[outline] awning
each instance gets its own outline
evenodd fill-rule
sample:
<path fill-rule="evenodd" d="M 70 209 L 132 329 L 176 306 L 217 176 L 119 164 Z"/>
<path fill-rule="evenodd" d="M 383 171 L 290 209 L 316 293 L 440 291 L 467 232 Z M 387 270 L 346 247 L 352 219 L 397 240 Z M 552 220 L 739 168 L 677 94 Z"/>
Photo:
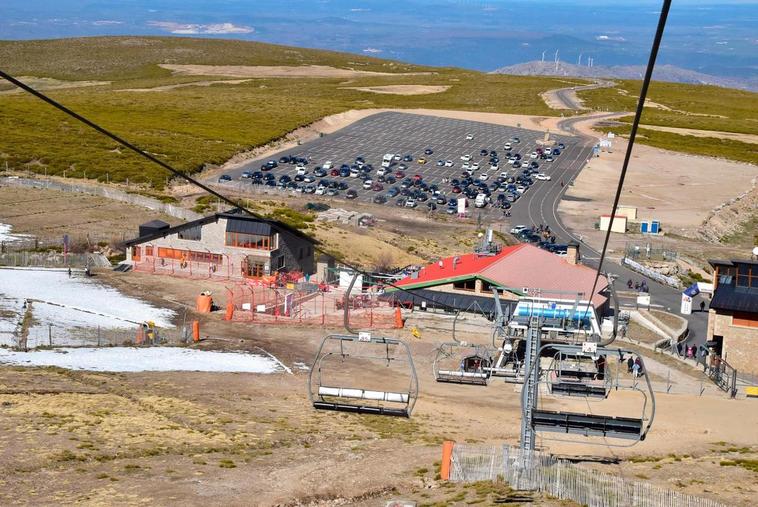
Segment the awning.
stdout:
<path fill-rule="evenodd" d="M 234 218 L 227 218 L 226 232 L 242 233 L 266 236 L 271 236 L 271 225 L 255 220 L 249 220 Z"/>

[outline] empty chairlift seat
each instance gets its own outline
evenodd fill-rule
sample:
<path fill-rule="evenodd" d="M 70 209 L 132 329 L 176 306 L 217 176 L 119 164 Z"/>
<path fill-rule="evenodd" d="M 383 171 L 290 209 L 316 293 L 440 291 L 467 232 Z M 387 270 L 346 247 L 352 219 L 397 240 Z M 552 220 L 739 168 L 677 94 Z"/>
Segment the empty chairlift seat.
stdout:
<path fill-rule="evenodd" d="M 559 412 L 534 409 L 532 413 L 532 424 L 535 430 L 553 432 L 578 434 L 588 436 L 599 436 L 624 439 L 637 440 L 643 438 L 643 420 L 636 418 L 617 417 L 566 412 Z"/>
<path fill-rule="evenodd" d="M 492 358 L 483 347 L 456 343 L 444 343 L 438 349 L 433 365 L 433 370 L 436 382 L 441 382 L 480 385 L 486 385 L 491 375 Z"/>
<path fill-rule="evenodd" d="M 322 341 L 309 376 L 309 396 L 314 408 L 318 409 L 370 414 L 410 417 L 418 395 L 418 381 L 409 348 L 403 341 L 387 338 L 370 338 L 347 335 L 329 335 Z M 382 366 L 382 374 L 387 377 L 377 380 L 366 375 L 363 369 L 367 363 L 376 363 Z M 368 389 L 358 385 L 375 382 L 378 387 L 405 385 L 404 389 Z M 339 385 L 348 381 L 353 386 Z M 349 371 L 351 375 L 344 376 Z"/>

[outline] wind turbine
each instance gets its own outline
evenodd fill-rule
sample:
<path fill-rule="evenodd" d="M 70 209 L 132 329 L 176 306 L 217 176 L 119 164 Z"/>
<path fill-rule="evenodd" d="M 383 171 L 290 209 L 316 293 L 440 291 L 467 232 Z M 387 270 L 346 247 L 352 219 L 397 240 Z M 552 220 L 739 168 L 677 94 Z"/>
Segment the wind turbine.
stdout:
<path fill-rule="evenodd" d="M 580 53 L 578 60 L 578 64 L 576 65 L 581 66 L 581 62 L 583 53 Z"/>
<path fill-rule="evenodd" d="M 560 50 L 556 49 L 555 56 L 555 69 L 556 73 L 558 69 L 558 64 L 559 62 L 558 57 L 559 51 Z"/>
<path fill-rule="evenodd" d="M 544 64 L 545 56 L 546 51 L 543 51 L 542 54 L 541 62 L 543 62 Z"/>

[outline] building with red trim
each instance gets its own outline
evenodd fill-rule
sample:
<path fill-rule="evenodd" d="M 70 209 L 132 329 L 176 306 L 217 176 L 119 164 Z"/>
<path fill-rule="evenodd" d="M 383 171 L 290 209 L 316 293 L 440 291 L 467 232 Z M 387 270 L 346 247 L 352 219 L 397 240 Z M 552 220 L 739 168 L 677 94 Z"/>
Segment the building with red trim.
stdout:
<path fill-rule="evenodd" d="M 527 243 L 505 247 L 494 255 L 468 254 L 445 258 L 428 265 L 399 281 L 395 285 L 404 289 L 420 289 L 444 292 L 449 294 L 470 295 L 492 297 L 492 287 L 498 288 L 502 298 L 508 300 L 515 300 L 524 295 L 536 296 L 541 295 L 548 298 L 574 300 L 579 293 L 582 300 L 590 299 L 601 315 L 608 300 L 606 296 L 607 280 L 603 277 L 599 279 L 594 296 L 588 297 L 595 280 L 596 271 L 579 263 L 579 248 L 577 243 L 569 245 L 567 256 L 562 257 Z"/>

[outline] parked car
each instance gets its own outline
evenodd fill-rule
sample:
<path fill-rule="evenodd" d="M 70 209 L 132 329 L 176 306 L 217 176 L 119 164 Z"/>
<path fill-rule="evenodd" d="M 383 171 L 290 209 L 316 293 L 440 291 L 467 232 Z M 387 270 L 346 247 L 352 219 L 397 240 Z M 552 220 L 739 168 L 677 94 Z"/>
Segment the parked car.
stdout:
<path fill-rule="evenodd" d="M 415 208 L 417 205 L 415 200 L 411 198 L 408 198 L 405 202 L 404 206 L 407 208 Z"/>
<path fill-rule="evenodd" d="M 383 204 L 387 202 L 387 198 L 383 195 L 377 195 L 373 198 L 373 202 L 377 204 Z"/>
<path fill-rule="evenodd" d="M 446 160 L 444 164 L 446 168 L 447 167 L 452 167 L 453 165 L 453 161 L 451 160 Z"/>
<path fill-rule="evenodd" d="M 354 189 L 350 189 L 346 191 L 345 197 L 348 199 L 354 199 L 358 197 L 358 192 Z"/>
<path fill-rule="evenodd" d="M 218 178 L 218 182 L 221 183 L 233 181 L 231 176 L 227 174 L 223 174 Z"/>
<path fill-rule="evenodd" d="M 546 181 L 550 181 L 551 179 L 551 177 L 550 176 L 543 173 L 539 173 L 535 175 L 535 177 L 537 180 Z"/>
<path fill-rule="evenodd" d="M 433 150 L 429 148 L 428 148 L 424 150 L 425 155 L 431 155 L 433 154 Z"/>
<path fill-rule="evenodd" d="M 466 140 L 473 140 L 474 138 L 473 134 L 469 133 L 465 136 Z"/>

